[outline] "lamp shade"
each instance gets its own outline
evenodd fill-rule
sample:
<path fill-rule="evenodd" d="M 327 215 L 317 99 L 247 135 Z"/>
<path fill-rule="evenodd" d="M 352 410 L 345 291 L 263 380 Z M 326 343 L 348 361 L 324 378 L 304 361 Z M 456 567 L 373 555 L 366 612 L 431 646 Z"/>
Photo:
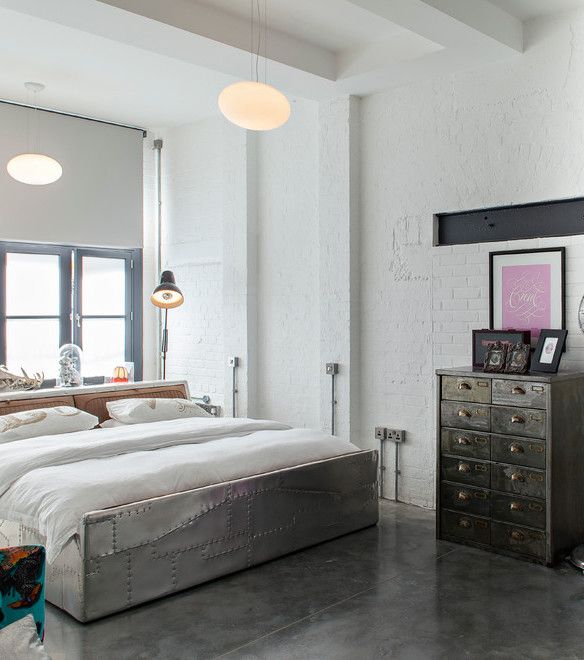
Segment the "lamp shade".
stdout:
<path fill-rule="evenodd" d="M 177 307 L 183 304 L 184 300 L 184 296 L 176 284 L 174 274 L 170 271 L 164 271 L 161 275 L 160 284 L 154 290 L 150 298 L 153 305 L 162 309 L 168 309 Z"/>
<path fill-rule="evenodd" d="M 285 95 L 273 86 L 259 82 L 251 81 L 241 81 L 228 86 L 220 94 L 218 98 L 219 109 L 226 118 L 233 123 L 243 128 L 259 131 L 270 130 L 280 127 L 288 121 L 290 114 L 290 104 Z"/>
<path fill-rule="evenodd" d="M 47 155 L 35 153 L 23 153 L 12 158 L 7 164 L 7 170 L 10 176 L 19 182 L 30 185 L 48 185 L 58 180 L 62 175 L 63 170 L 59 162 Z"/>

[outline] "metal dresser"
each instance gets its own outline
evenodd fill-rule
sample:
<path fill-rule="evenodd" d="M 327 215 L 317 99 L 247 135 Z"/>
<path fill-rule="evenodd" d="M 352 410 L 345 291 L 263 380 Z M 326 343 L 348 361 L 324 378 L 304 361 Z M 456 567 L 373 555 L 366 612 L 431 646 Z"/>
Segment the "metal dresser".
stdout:
<path fill-rule="evenodd" d="M 467 544 L 520 558 L 550 565 L 562 559 L 577 545 L 584 543 L 584 372 L 567 372 L 554 375 L 511 375 L 474 372 L 469 368 L 438 370 L 437 532 L 438 538 Z"/>

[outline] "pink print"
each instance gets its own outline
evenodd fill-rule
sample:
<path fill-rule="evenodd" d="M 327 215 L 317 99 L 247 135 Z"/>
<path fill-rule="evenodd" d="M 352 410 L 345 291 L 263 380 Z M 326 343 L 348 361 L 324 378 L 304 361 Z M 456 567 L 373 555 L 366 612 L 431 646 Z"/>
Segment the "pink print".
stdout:
<path fill-rule="evenodd" d="M 531 330 L 532 338 L 536 338 L 542 328 L 549 328 L 551 324 L 551 266 L 547 264 L 536 264 L 532 265 L 502 266 L 502 329 Z"/>

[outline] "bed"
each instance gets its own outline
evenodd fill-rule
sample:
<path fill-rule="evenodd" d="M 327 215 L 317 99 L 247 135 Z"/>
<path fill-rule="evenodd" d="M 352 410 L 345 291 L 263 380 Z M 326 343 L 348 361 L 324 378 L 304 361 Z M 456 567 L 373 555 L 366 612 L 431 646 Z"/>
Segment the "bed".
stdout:
<path fill-rule="evenodd" d="M 47 600 L 84 623 L 377 523 L 377 451 L 361 451 L 343 440 L 305 429 L 294 429 L 265 420 L 207 419 L 189 423 L 184 420 L 135 425 L 135 429 L 100 429 L 13 442 L 9 451 L 0 446 L 0 545 L 42 544 L 48 546 Z M 94 414 L 102 422 L 108 418 L 107 401 L 124 398 L 190 398 L 185 382 L 78 388 L 65 393 L 12 394 L 0 401 L 0 414 L 42 407 L 70 405 Z"/>

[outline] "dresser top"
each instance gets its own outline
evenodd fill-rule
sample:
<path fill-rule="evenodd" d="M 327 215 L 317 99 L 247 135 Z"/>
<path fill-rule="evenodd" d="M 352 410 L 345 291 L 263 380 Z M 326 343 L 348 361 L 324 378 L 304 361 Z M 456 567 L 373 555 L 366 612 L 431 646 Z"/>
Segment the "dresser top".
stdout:
<path fill-rule="evenodd" d="M 444 375 L 458 377 L 474 377 L 533 381 L 551 383 L 581 378 L 584 379 L 584 371 L 570 370 L 560 370 L 557 374 L 545 373 L 509 374 L 501 373 L 485 372 L 478 370 L 474 370 L 470 367 L 460 367 L 456 368 L 445 368 L 436 370 L 436 375 Z"/>

